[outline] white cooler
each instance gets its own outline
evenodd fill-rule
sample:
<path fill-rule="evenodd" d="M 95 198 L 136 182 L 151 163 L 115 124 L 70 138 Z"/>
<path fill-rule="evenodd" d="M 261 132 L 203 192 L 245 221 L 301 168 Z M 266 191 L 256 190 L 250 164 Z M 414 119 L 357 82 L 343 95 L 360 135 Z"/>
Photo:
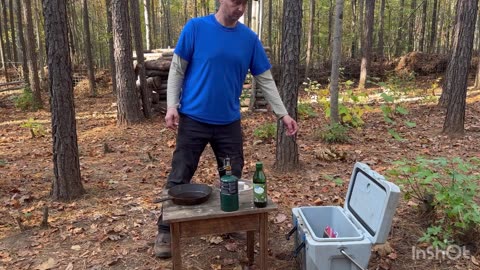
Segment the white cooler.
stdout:
<path fill-rule="evenodd" d="M 294 227 L 291 232 L 287 235 L 287 239 L 295 233 L 295 248 L 294 252 L 301 269 L 306 270 L 355 270 L 367 268 L 373 244 L 385 243 L 389 233 L 393 217 L 399 200 L 400 190 L 396 185 L 385 180 L 383 176 L 372 170 L 365 164 L 357 162 L 354 167 L 345 201 L 344 207 L 334 206 L 302 207 L 292 209 Z M 336 238 L 324 238 L 323 233 L 326 226 L 329 226 L 339 234 Z"/>

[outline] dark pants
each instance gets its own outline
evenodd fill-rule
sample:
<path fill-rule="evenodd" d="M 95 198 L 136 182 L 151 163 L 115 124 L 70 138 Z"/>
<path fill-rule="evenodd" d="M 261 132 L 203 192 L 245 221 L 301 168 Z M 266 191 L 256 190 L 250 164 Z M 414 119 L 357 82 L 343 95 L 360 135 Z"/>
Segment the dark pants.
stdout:
<path fill-rule="evenodd" d="M 214 152 L 216 159 L 220 178 L 224 174 L 223 167 L 223 162 L 226 157 L 230 157 L 232 169 L 232 174 L 240 178 L 244 164 L 243 153 L 243 143 L 241 125 L 241 121 L 239 120 L 227 125 L 215 125 L 198 122 L 184 115 L 180 115 L 180 118 L 176 143 L 176 148 L 173 154 L 172 161 L 172 168 L 167 180 L 166 188 L 170 188 L 176 185 L 185 184 L 190 182 L 198 166 L 199 159 L 207 144 L 210 144 Z M 170 226 L 162 221 L 162 215 L 157 222 L 159 231 L 169 231 Z"/>

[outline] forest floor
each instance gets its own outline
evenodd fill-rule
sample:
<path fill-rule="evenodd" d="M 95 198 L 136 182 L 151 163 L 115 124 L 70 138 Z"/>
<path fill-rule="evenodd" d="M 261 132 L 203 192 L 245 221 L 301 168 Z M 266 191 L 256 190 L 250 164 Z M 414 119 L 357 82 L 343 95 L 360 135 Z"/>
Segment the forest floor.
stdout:
<path fill-rule="evenodd" d="M 144 123 L 128 127 L 116 126 L 115 96 L 107 91 L 108 85 L 99 85 L 99 95 L 95 98 L 88 97 L 86 90 L 76 86 L 75 94 L 78 142 L 82 180 L 87 192 L 81 199 L 65 203 L 52 201 L 49 196 L 53 174 L 50 114 L 47 110 L 24 112 L 14 107 L 12 97 L 20 93 L 0 93 L 0 269 L 69 269 L 171 269 L 171 261 L 156 259 L 153 254 L 153 244 L 156 233 L 156 222 L 162 205 L 151 202 L 163 190 L 175 144 L 175 132 L 165 128 L 164 115 L 158 115 Z M 291 255 L 294 243 L 285 239 L 285 235 L 291 228 L 291 208 L 312 205 L 343 205 L 352 169 L 357 160 L 366 163 L 373 169 L 382 174 L 391 168 L 393 160 L 414 159 L 419 155 L 435 157 L 480 157 L 480 151 L 480 95 L 470 94 L 468 99 L 465 122 L 466 134 L 460 138 L 450 138 L 441 134 L 445 112 L 437 108 L 435 99 L 423 99 L 405 104 L 410 112 L 399 119 L 417 123 L 413 128 L 398 127 L 397 131 L 405 140 L 395 140 L 390 134 L 377 103 L 369 104 L 373 109 L 363 116 L 365 123 L 362 128 L 349 130 L 350 142 L 342 144 L 325 144 L 315 135 L 326 123 L 323 106 L 312 104 L 318 116 L 299 120 L 300 130 L 297 137 L 301 167 L 296 171 L 281 173 L 274 170 L 275 142 L 271 140 L 261 142 L 253 136 L 254 130 L 267 123 L 275 123 L 273 113 L 243 112 L 245 160 L 244 178 L 252 178 L 255 161 L 264 161 L 270 195 L 280 208 L 269 216 L 269 269 L 296 269 L 296 261 Z M 402 198 L 395 215 L 387 244 L 373 248 L 369 269 L 479 269 L 480 247 L 477 243 L 470 243 L 472 256 L 455 260 L 415 259 L 412 255 L 412 249 L 427 247 L 417 242 L 429 221 L 414 204 Z M 245 241 L 221 235 L 182 239 L 184 265 L 186 269 L 258 269 L 254 266 L 246 267 Z M 193 181 L 214 184 L 217 178 L 215 161 L 211 150 L 206 148 Z M 435 79 L 424 77 L 412 82 L 412 87 L 424 96 L 433 91 L 438 95 L 441 90 L 431 86 Z M 46 135 L 33 138 L 29 129 L 21 126 L 30 119 L 39 125 Z M 49 208 L 47 229 L 40 226 L 45 205 Z M 301 99 L 308 99 L 305 92 L 301 91 Z M 370 92 L 379 92 L 377 88 L 370 88 Z M 342 181 L 331 181 L 340 177 Z M 329 152 L 334 155 L 322 155 Z"/>

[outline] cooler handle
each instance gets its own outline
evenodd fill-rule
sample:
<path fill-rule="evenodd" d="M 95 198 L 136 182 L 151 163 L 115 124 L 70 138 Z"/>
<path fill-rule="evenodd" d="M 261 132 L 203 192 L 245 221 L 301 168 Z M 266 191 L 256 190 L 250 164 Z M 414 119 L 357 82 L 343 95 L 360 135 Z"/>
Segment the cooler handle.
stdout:
<path fill-rule="evenodd" d="M 286 240 L 290 240 L 291 235 L 297 230 L 297 226 L 295 226 L 285 235 L 286 239 Z"/>
<path fill-rule="evenodd" d="M 346 253 L 344 249 L 341 249 L 340 252 L 348 259 L 360 269 L 363 270 L 369 270 L 365 268 L 364 268 L 357 262 L 347 253 Z"/>
<path fill-rule="evenodd" d="M 293 257 L 296 258 L 302 249 L 305 248 L 305 244 L 306 246 L 305 242 L 302 242 L 293 252 Z"/>

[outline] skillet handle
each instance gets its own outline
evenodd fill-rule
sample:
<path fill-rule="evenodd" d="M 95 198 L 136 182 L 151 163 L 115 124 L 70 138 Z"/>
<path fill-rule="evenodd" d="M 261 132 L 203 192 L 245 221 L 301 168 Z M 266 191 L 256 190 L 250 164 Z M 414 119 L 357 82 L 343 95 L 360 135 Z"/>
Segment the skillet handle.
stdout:
<path fill-rule="evenodd" d="M 167 196 L 165 197 L 161 197 L 153 200 L 153 203 L 158 203 L 170 200 L 174 199 L 172 198 L 174 197 Z"/>

